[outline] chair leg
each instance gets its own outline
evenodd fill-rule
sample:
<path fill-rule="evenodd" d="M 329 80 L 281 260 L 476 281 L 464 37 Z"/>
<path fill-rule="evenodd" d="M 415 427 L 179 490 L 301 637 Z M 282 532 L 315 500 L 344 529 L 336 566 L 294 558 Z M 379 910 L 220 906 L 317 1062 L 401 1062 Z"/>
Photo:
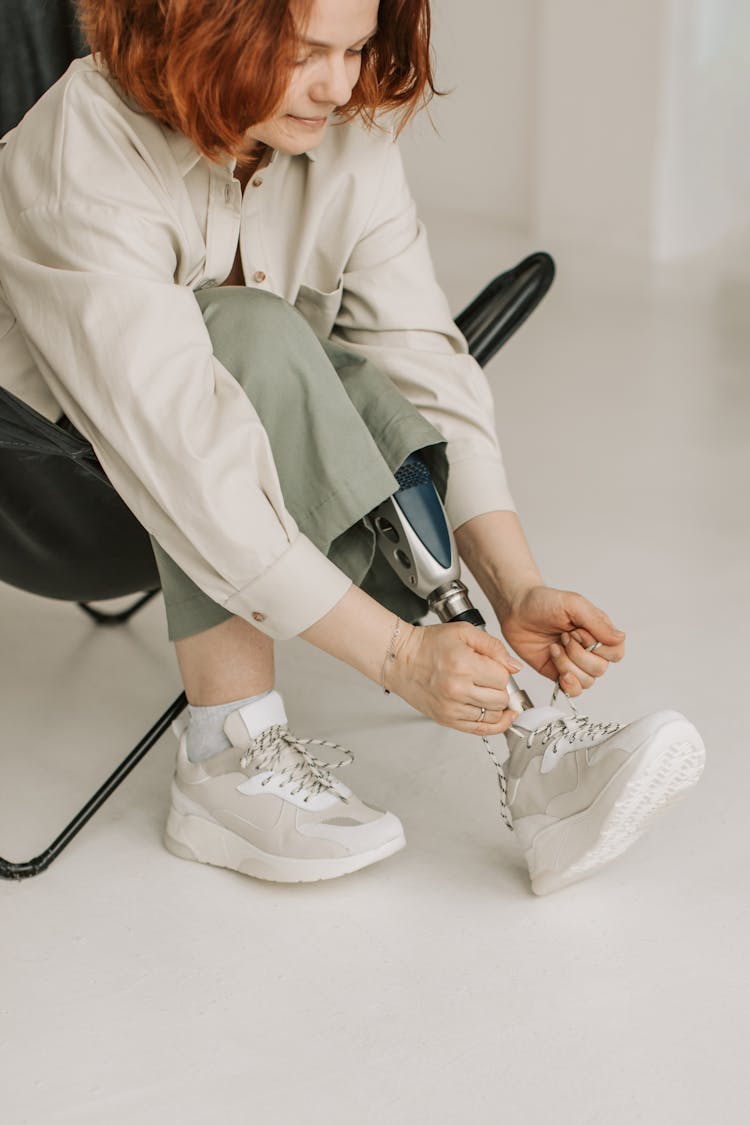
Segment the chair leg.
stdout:
<path fill-rule="evenodd" d="M 159 589 L 146 592 L 131 606 L 119 612 L 107 612 L 98 610 L 83 602 L 78 602 L 79 607 L 99 625 L 118 625 L 127 621 L 136 612 L 158 593 Z"/>
<path fill-rule="evenodd" d="M 34 858 L 26 861 L 14 862 L 0 858 L 0 878 L 20 880 L 37 874 L 47 868 L 158 740 L 170 724 L 184 709 L 187 703 L 184 691 L 175 700 L 63 831 L 47 849 Z"/>

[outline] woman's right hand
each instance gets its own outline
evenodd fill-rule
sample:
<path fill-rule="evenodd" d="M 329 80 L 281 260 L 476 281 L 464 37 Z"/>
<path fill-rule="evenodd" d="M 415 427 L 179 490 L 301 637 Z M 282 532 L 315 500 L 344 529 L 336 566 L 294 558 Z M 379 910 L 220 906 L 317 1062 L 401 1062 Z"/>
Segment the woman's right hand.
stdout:
<path fill-rule="evenodd" d="M 511 674 L 520 671 L 520 667 L 499 639 L 466 621 L 416 627 L 407 626 L 395 647 L 395 659 L 386 660 L 385 686 L 436 723 L 464 732 L 483 735 L 496 735 L 506 731 L 519 713 L 510 709 L 506 688 Z M 480 719 L 483 707 L 486 713 Z"/>

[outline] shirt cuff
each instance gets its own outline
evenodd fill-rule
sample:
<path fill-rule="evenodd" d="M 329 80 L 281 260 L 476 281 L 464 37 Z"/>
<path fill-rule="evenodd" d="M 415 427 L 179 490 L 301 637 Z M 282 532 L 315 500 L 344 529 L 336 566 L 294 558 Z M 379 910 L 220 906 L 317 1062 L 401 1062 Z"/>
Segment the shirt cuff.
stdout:
<path fill-rule="evenodd" d="M 449 476 L 445 504 L 446 513 L 451 527 L 455 530 L 468 520 L 491 511 L 503 510 L 516 511 L 515 506 L 508 486 L 502 461 L 489 457 L 472 457 L 455 462 L 449 461 Z"/>
<path fill-rule="evenodd" d="M 230 597 L 223 605 L 233 614 L 246 620 L 256 628 L 277 640 L 288 639 L 303 632 L 330 611 L 341 599 L 354 583 L 316 547 L 308 537 L 300 533 L 286 552 L 259 577 Z"/>

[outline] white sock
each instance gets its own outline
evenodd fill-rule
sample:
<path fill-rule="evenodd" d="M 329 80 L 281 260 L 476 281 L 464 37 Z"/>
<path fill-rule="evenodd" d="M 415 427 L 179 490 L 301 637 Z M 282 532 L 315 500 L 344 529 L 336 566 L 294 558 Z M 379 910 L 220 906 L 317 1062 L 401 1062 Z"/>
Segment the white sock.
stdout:
<path fill-rule="evenodd" d="M 187 735 L 187 757 L 194 762 L 203 761 L 227 749 L 231 744 L 224 731 L 224 723 L 229 714 L 241 707 L 246 707 L 265 698 L 273 688 L 258 695 L 224 704 L 205 707 L 188 705 L 190 720 Z"/>

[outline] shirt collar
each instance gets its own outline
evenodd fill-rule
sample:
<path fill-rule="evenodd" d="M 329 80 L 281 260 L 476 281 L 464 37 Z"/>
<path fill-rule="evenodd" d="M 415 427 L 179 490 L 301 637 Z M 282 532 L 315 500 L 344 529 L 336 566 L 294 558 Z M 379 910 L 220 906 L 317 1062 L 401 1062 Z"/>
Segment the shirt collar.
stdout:
<path fill-rule="evenodd" d="M 197 164 L 201 157 L 200 153 L 191 141 L 183 134 L 169 128 L 164 128 L 164 134 L 181 176 L 184 178 L 191 169 Z"/>
<path fill-rule="evenodd" d="M 179 170 L 180 175 L 184 178 L 188 173 L 201 159 L 201 154 L 190 139 L 183 134 L 168 128 L 164 128 L 166 139 Z M 236 158 L 225 156 L 218 161 L 229 172 L 233 174 L 237 163 Z M 313 163 L 317 158 L 316 150 L 309 150 L 303 154 Z M 269 161 L 269 165 L 275 161 L 279 150 L 274 150 Z"/>
<path fill-rule="evenodd" d="M 237 161 L 233 158 L 225 158 L 222 162 L 228 169 L 229 171 L 234 172 Z M 304 156 L 313 163 L 317 160 L 317 154 L 315 150 L 310 150 L 302 154 L 299 156 Z M 279 150 L 273 150 L 269 161 L 267 167 L 273 164 L 279 154 Z"/>

